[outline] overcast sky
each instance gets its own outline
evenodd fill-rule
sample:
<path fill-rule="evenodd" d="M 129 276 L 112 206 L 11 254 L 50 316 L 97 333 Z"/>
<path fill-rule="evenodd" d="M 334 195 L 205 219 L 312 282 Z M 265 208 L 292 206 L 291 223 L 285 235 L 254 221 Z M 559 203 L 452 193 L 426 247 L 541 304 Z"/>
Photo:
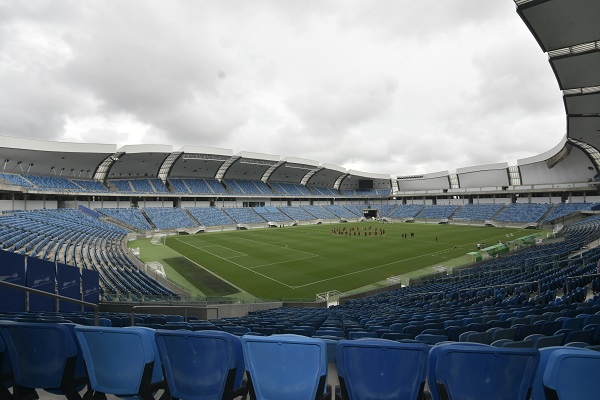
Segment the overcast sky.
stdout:
<path fill-rule="evenodd" d="M 434 172 L 501 161 L 514 165 L 517 159 L 536 155 L 555 147 L 566 132 L 561 93 L 546 57 L 518 15 L 512 0 L 44 0 L 0 0 L 0 135 L 49 140 L 125 144 L 169 144 L 176 150 L 187 144 L 304 158 L 366 172 L 400 175 Z"/>

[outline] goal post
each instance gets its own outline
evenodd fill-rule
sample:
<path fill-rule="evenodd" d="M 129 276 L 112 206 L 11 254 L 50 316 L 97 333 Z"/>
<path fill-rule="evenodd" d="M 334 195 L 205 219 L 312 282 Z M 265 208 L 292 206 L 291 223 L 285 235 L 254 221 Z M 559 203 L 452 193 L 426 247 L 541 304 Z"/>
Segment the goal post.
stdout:
<path fill-rule="evenodd" d="M 144 264 L 145 266 L 145 272 L 153 276 L 159 276 L 163 278 L 166 278 L 166 274 L 163 266 L 160 262 L 156 261 L 152 261 Z"/>
<path fill-rule="evenodd" d="M 338 305 L 340 297 L 344 294 L 339 291 L 335 290 L 330 291 L 316 294 L 316 301 L 324 301 L 327 303 L 327 307 Z"/>
<path fill-rule="evenodd" d="M 166 241 L 166 234 L 154 234 L 151 240 L 151 244 L 154 245 L 165 245 Z"/>
<path fill-rule="evenodd" d="M 402 276 L 400 275 L 395 275 L 397 276 L 392 276 L 387 278 L 386 281 L 388 286 L 399 284 L 402 284 Z"/>

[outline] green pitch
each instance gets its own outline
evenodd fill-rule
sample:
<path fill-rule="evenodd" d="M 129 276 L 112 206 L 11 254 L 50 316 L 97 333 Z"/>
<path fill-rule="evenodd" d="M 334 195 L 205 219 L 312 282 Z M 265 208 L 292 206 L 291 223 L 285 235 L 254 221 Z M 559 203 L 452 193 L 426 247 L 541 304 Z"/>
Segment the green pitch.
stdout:
<path fill-rule="evenodd" d="M 534 233 L 530 230 L 453 225 L 403 223 L 387 224 L 363 222 L 359 223 L 331 224 L 209 233 L 196 235 L 167 237 L 166 246 L 155 246 L 156 251 L 168 252 L 168 257 L 160 257 L 172 268 L 205 295 L 212 296 L 232 295 L 238 292 L 245 292 L 262 299 L 315 299 L 315 294 L 332 290 L 347 291 L 423 268 L 438 265 L 476 250 L 476 243 L 494 244 Z M 333 228 L 345 230 L 350 234 L 333 235 Z M 385 229 L 385 235 L 381 236 L 381 229 Z M 402 239 L 403 232 L 408 238 Z"/>

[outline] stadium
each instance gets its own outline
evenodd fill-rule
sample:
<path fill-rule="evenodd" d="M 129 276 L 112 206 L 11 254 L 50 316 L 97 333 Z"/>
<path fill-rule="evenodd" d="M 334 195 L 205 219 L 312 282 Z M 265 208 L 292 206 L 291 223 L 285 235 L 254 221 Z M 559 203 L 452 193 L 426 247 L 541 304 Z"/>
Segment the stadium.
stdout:
<path fill-rule="evenodd" d="M 414 398 L 568 399 L 576 395 L 595 399 L 594 373 L 600 366 L 600 173 L 600 26 L 600 4 L 591 0 L 515 0 L 517 12 L 547 57 L 562 94 L 567 130 L 561 141 L 545 153 L 516 161 L 463 167 L 454 170 L 404 176 L 347 169 L 321 160 L 199 146 L 127 145 L 46 141 L 0 136 L 0 260 L 0 399 L 103 396 L 154 398 L 157 391 L 165 398 Z"/>

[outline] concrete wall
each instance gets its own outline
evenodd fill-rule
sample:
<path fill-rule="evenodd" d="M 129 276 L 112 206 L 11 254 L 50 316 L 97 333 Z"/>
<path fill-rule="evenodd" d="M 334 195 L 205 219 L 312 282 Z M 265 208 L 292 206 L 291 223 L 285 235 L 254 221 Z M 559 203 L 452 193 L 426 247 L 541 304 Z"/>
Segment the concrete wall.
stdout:
<path fill-rule="evenodd" d="M 136 307 L 135 313 L 141 313 L 171 315 L 181 315 L 196 316 L 200 319 L 211 319 L 231 317 L 242 317 L 247 316 L 249 312 L 253 311 L 266 310 L 284 306 L 282 302 L 259 303 L 243 304 L 234 304 L 212 305 L 204 306 L 192 303 L 188 304 L 157 305 L 140 302 L 141 303 L 100 303 L 100 311 L 131 313 L 132 309 Z"/>

